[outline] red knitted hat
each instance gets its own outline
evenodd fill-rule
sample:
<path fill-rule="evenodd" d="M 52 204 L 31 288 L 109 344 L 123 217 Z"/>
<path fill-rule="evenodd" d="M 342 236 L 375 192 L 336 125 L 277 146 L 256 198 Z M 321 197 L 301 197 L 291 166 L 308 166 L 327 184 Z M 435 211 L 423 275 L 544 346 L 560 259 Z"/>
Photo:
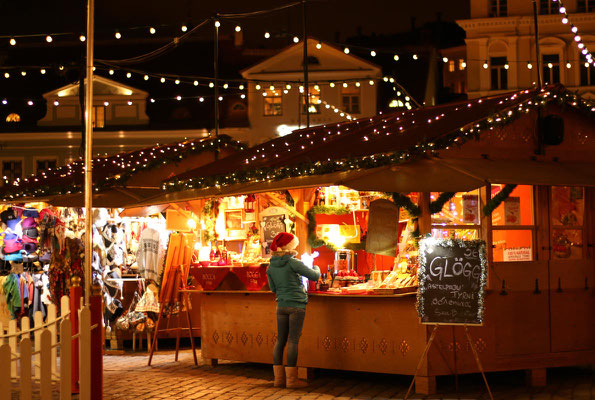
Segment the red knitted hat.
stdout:
<path fill-rule="evenodd" d="M 286 232 L 282 232 L 277 234 L 271 243 L 271 251 L 285 251 L 294 250 L 298 246 L 299 242 L 298 238 L 294 235 L 290 233 Z"/>

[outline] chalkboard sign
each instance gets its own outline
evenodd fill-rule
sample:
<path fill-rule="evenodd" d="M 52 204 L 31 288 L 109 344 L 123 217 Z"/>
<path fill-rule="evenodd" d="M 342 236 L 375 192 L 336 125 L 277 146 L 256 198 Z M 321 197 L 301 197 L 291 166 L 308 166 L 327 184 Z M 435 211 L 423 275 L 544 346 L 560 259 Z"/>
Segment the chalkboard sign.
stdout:
<path fill-rule="evenodd" d="M 281 214 L 279 215 L 262 216 L 262 220 L 264 225 L 263 228 L 264 242 L 271 242 L 278 233 L 286 231 L 285 214 Z"/>
<path fill-rule="evenodd" d="M 448 239 L 444 240 L 429 238 L 420 241 L 419 258 L 420 264 L 418 273 L 419 287 L 417 298 L 417 310 L 423 324 L 458 324 L 481 325 L 483 317 L 484 297 L 484 289 L 486 284 L 487 268 L 485 242 L 481 240 L 473 240 L 469 241 L 454 239 Z"/>

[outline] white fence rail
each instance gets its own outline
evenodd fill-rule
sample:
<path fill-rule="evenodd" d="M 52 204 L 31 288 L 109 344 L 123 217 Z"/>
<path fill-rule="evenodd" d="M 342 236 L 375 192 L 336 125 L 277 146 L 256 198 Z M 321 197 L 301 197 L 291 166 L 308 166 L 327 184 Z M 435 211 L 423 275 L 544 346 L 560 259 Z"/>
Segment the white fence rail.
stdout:
<path fill-rule="evenodd" d="M 57 307 L 53 304 L 48 306 L 47 318 L 44 324 L 42 312 L 36 312 L 34 316 L 34 328 L 30 329 L 30 320 L 26 317 L 21 318 L 21 329 L 17 330 L 17 320 L 10 320 L 8 327 L 8 334 L 4 334 L 4 327 L 0 323 L 0 400 L 10 400 L 13 392 L 19 392 L 21 400 L 28 400 L 32 398 L 34 383 L 38 384 L 41 400 L 51 399 L 54 392 L 59 392 L 61 400 L 70 400 L 72 396 L 72 376 L 71 343 L 75 337 L 79 337 L 79 343 L 80 399 L 90 399 L 90 371 L 91 367 L 90 350 L 91 346 L 90 337 L 91 330 L 97 326 L 91 327 L 90 309 L 87 305 L 79 310 L 79 333 L 73 336 L 71 331 L 70 308 L 69 296 L 62 296 L 60 317 L 57 317 Z M 34 340 L 30 340 L 32 332 Z M 60 356 L 58 368 L 58 352 Z"/>

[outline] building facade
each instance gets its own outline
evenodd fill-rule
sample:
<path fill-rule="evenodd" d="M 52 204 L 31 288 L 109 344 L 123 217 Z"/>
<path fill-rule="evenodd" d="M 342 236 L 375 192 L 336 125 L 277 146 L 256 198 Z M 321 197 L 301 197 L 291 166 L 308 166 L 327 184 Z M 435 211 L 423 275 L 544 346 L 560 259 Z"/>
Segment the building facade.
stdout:
<path fill-rule="evenodd" d="M 496 0 L 471 0 L 470 19 L 457 21 L 466 32 L 467 63 L 467 74 L 468 96 L 472 98 L 534 86 L 537 82 L 537 69 L 542 73 L 542 83 L 560 83 L 588 98 L 595 98 L 595 67 L 588 63 L 575 43 L 574 36 L 569 23 L 563 25 L 558 0 L 537 0 L 538 15 L 540 59 L 538 64 L 536 55 L 533 9 L 531 1 Z M 565 0 L 564 4 L 572 22 L 578 29 L 581 37 L 586 46 L 591 49 L 595 48 L 595 0 Z"/>

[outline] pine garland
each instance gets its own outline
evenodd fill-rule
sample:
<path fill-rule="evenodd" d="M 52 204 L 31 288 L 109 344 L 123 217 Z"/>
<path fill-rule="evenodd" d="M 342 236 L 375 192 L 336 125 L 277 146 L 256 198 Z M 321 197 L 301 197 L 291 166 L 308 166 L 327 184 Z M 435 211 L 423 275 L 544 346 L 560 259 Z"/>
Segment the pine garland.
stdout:
<path fill-rule="evenodd" d="M 495 209 L 505 200 L 509 197 L 512 192 L 517 186 L 516 184 L 507 184 L 491 199 L 489 200 L 483 208 L 483 214 L 486 216 L 490 216 Z"/>
<path fill-rule="evenodd" d="M 308 244 L 313 248 L 317 248 L 323 246 L 325 246 L 333 251 L 337 248 L 323 239 L 318 238 L 316 235 L 316 229 L 317 225 L 316 218 L 316 214 L 339 215 L 345 215 L 350 213 L 351 211 L 344 207 L 335 206 L 317 205 L 319 206 L 314 206 L 308 210 L 306 214 L 308 219 Z"/>
<path fill-rule="evenodd" d="M 444 205 L 448 202 L 455 196 L 456 192 L 442 192 L 437 199 L 431 202 L 429 208 L 431 214 L 434 214 L 439 212 L 443 210 Z"/>
<path fill-rule="evenodd" d="M 421 215 L 421 211 L 419 207 L 413 203 L 409 197 L 405 195 L 398 193 L 392 193 L 393 202 L 400 208 L 404 208 L 406 210 L 410 217 L 415 218 L 419 217 Z M 456 192 L 442 192 L 437 199 L 431 202 L 429 207 L 431 215 L 440 212 L 443 208 L 445 204 L 449 201 L 455 196 Z"/>

